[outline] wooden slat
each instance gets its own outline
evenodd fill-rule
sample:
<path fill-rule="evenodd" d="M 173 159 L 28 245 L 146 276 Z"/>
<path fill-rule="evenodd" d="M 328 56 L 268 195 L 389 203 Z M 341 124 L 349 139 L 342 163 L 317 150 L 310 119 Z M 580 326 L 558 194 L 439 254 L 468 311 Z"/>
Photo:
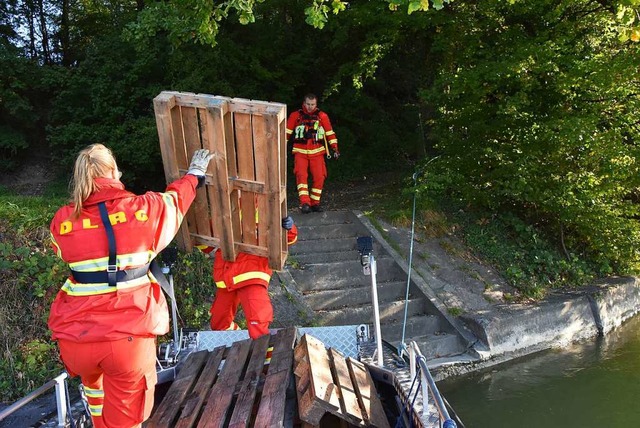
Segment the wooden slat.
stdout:
<path fill-rule="evenodd" d="M 287 193 L 286 189 L 287 177 L 287 165 L 286 161 L 287 153 L 286 124 L 286 109 L 282 109 L 278 114 L 277 118 L 278 122 L 278 130 L 277 141 L 279 146 L 280 172 L 280 193 L 281 215 L 284 216 L 288 215 L 287 208 Z M 288 249 L 287 238 L 286 234 L 284 234 L 282 239 L 281 258 L 281 263 L 283 267 L 287 257 Z"/>
<path fill-rule="evenodd" d="M 182 401 L 195 383 L 208 355 L 208 351 L 201 351 L 190 354 L 178 376 L 169 389 L 160 406 L 155 413 L 152 419 L 147 423 L 147 427 L 169 427 L 173 426 L 173 422 L 180 408 Z"/>
<path fill-rule="evenodd" d="M 260 404 L 256 415 L 254 427 L 261 427 L 268 428 L 282 426 L 285 411 L 287 391 L 290 381 L 292 369 L 293 357 L 293 347 L 296 336 L 296 329 L 293 327 L 285 329 L 281 329 L 272 338 L 271 342 L 273 347 L 271 361 L 269 365 L 261 396 Z"/>
<path fill-rule="evenodd" d="M 245 362 L 250 350 L 251 339 L 233 343 L 217 381 L 212 388 L 206 405 L 200 418 L 198 428 L 213 427 L 222 427 L 227 415 L 231 401 L 232 401 L 236 383 L 240 379 Z"/>
<path fill-rule="evenodd" d="M 253 341 L 251 349 L 251 354 L 243 382 L 240 388 L 234 410 L 230 420 L 229 427 L 239 427 L 247 425 L 252 414 L 257 390 L 258 381 L 260 380 L 262 371 L 264 367 L 266 354 L 270 339 L 270 335 L 264 335 Z"/>
<path fill-rule="evenodd" d="M 177 164 L 180 176 L 183 176 L 188 170 L 190 162 L 190 158 L 186 151 L 187 149 L 182 118 L 182 107 L 176 104 L 171 110 L 171 117 L 173 137 L 174 146 Z M 181 230 L 178 236 L 179 245 L 183 248 L 191 250 L 191 240 L 184 242 L 189 236 L 189 224 L 196 224 L 196 218 L 195 209 L 189 209 L 181 226 Z"/>
<path fill-rule="evenodd" d="M 231 209 L 229 195 L 228 176 L 223 117 L 226 111 L 226 106 L 208 108 L 204 123 L 202 123 L 204 130 L 202 135 L 204 147 L 209 149 L 213 156 L 209 166 L 215 186 L 208 186 L 209 200 L 213 214 L 214 235 L 220 239 L 220 249 L 225 260 L 236 260 L 236 251 L 234 245 L 234 238 L 231 220 Z"/>
<path fill-rule="evenodd" d="M 259 408 L 255 421 L 254 428 L 266 428 L 279 427 L 283 424 L 286 401 L 286 390 L 290 380 L 290 371 L 283 370 L 267 377 L 264 384 Z"/>
<path fill-rule="evenodd" d="M 264 116 L 260 115 L 254 115 L 252 123 L 253 144 L 255 155 L 255 178 L 257 182 L 267 183 L 267 167 L 269 146 L 267 148 L 267 137 Z M 273 224 L 273 217 L 269 209 L 267 202 L 268 195 L 263 194 L 257 195 L 257 208 L 260 219 L 258 226 L 257 234 L 260 243 L 266 242 L 268 234 L 269 226 Z"/>
<path fill-rule="evenodd" d="M 276 114 L 281 111 L 286 110 L 286 106 L 284 104 L 238 98 L 229 99 L 229 107 L 232 112 L 240 112 L 248 114 Z"/>
<path fill-rule="evenodd" d="M 331 347 L 329 353 L 334 371 L 334 378 L 339 388 L 340 394 L 340 401 L 342 413 L 345 415 L 346 420 L 355 425 L 360 425 L 363 419 L 355 389 L 352 383 L 348 366 L 346 362 L 345 357 L 336 350 Z"/>
<path fill-rule="evenodd" d="M 176 106 L 176 100 L 174 95 L 162 93 L 154 99 L 154 107 L 156 119 L 156 124 L 158 132 L 165 176 L 167 183 L 171 183 L 179 178 L 179 166 L 175 148 L 177 142 L 174 139 L 174 132 L 171 112 Z M 177 235 L 178 241 L 182 243 L 185 249 L 191 250 L 191 242 L 188 231 L 188 223 L 182 225 Z"/>
<path fill-rule="evenodd" d="M 283 250 L 286 250 L 286 232 L 284 234 L 280 224 L 283 214 L 287 211 L 282 212 L 282 206 L 280 203 L 280 163 L 286 161 L 282 159 L 282 154 L 277 150 L 267 150 L 266 192 L 268 211 L 270 213 L 269 224 L 271 226 L 268 231 L 267 238 L 271 246 L 269 256 L 269 265 L 278 267 L 274 269 L 281 270 L 286 260 L 282 257 Z M 277 118 L 271 115 L 265 116 L 265 124 L 267 139 L 275 148 L 278 148 L 277 138 L 279 130 L 278 125 Z"/>
<path fill-rule="evenodd" d="M 250 114 L 234 112 L 235 132 L 235 138 L 237 158 L 238 178 L 241 179 L 255 181 L 256 177 L 255 172 L 255 164 L 254 145 L 252 129 L 252 118 Z M 256 194 L 249 192 L 242 192 L 240 199 L 241 208 L 242 242 L 248 244 L 257 245 L 255 208 Z"/>
<path fill-rule="evenodd" d="M 383 428 L 390 427 L 380 400 L 378 396 L 372 379 L 364 364 L 352 358 L 348 358 L 347 362 L 358 398 L 363 417 L 367 426 Z"/>
<path fill-rule="evenodd" d="M 282 370 L 291 371 L 293 360 L 293 350 L 296 338 L 296 327 L 290 327 L 285 329 L 280 329 L 272 339 L 272 344 L 273 348 L 272 353 L 272 360 L 268 368 L 267 377 Z"/>
<path fill-rule="evenodd" d="M 190 210 L 194 215 L 188 219 L 191 233 L 196 233 L 202 235 L 211 235 L 212 231 L 209 219 L 209 206 L 205 188 L 202 187 L 196 190 L 196 197 Z M 186 150 L 187 155 L 190 157 L 198 150 L 202 148 L 202 144 L 199 125 L 201 111 L 195 108 L 189 107 L 183 107 L 181 108 Z"/>
<path fill-rule="evenodd" d="M 235 185 L 235 181 L 238 181 L 237 156 L 235 141 L 235 134 L 233 112 L 227 111 L 223 114 L 223 118 L 225 133 L 225 145 L 227 152 L 227 166 L 230 182 L 229 184 L 231 188 L 229 198 L 230 196 L 231 217 L 233 237 L 242 237 L 242 229 L 240 217 L 240 197 L 241 193 Z"/>
<path fill-rule="evenodd" d="M 310 371 L 310 386 L 315 397 L 320 401 L 317 402 L 328 411 L 338 411 L 340 407 L 339 399 L 337 393 L 336 386 L 334 383 L 328 353 L 322 342 L 306 333 L 303 337 L 304 341 L 302 345 L 306 347 Z"/>
<path fill-rule="evenodd" d="M 214 349 L 209 355 L 205 366 L 196 386 L 190 396 L 185 399 L 184 403 L 184 407 L 178 420 L 175 425 L 175 428 L 190 428 L 195 424 L 201 408 L 217 376 L 219 367 L 225 353 L 226 347 L 222 346 Z"/>

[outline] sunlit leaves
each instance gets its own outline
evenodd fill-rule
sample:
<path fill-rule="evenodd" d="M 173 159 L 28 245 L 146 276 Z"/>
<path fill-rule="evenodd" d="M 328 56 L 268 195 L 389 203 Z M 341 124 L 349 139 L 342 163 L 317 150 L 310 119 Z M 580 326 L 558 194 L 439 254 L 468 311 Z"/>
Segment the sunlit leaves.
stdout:
<path fill-rule="evenodd" d="M 395 11 L 402 8 L 406 7 L 407 13 L 411 14 L 418 11 L 425 11 L 429 10 L 430 6 L 430 0 L 386 0 L 390 2 L 389 3 L 389 9 Z M 444 6 L 445 3 L 449 3 L 451 0 L 431 0 L 432 5 L 435 10 L 441 10 Z"/>

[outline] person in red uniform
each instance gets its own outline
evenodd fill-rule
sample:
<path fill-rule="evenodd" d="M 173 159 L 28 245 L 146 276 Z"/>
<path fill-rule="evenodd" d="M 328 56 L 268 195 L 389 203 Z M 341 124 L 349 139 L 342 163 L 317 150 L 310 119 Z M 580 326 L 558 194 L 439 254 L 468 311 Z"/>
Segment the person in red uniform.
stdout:
<path fill-rule="evenodd" d="M 155 358 L 155 337 L 169 332 L 169 315 L 166 301 L 157 280 L 149 270 L 153 258 L 172 241 L 188 208 L 194 200 L 197 186 L 203 184 L 206 170 L 212 155 L 206 150 L 195 151 L 187 174 L 169 185 L 164 193 L 151 192 L 138 196 L 127 191 L 119 180 L 121 175 L 112 152 L 102 144 L 93 144 L 80 152 L 76 160 L 73 181 L 72 202 L 56 211 L 50 227 L 53 249 L 69 266 L 71 273 L 52 304 L 48 323 L 53 339 L 58 341 L 62 361 L 71 376 L 80 375 L 87 399 L 94 427 L 139 427 L 151 414 L 156 381 Z"/>
<path fill-rule="evenodd" d="M 327 171 L 324 157 L 331 158 L 330 146 L 335 159 L 339 158 L 338 141 L 327 114 L 317 108 L 317 97 L 313 94 L 307 94 L 304 98 L 301 109 L 291 113 L 287 121 L 286 130 L 287 139 L 293 141 L 294 173 L 296 180 L 301 212 L 306 214 L 312 211 L 318 212 L 322 210 L 320 203 L 324 184 L 327 175 Z M 308 174 L 310 170 L 313 181 L 309 190 Z"/>
<path fill-rule="evenodd" d="M 240 252 L 237 256 L 235 261 L 225 261 L 219 248 L 214 255 L 213 276 L 217 289 L 213 303 L 210 310 L 211 318 L 210 325 L 212 330 L 219 331 L 241 329 L 234 321 L 239 305 L 242 305 L 247 323 L 247 327 L 250 338 L 255 339 L 269 333 L 269 325 L 273 318 L 273 310 L 268 291 L 268 287 L 272 273 L 266 257 Z M 291 217 L 287 216 L 282 221 L 282 226 L 287 232 L 287 245 L 293 245 L 297 240 L 297 229 Z M 215 248 L 206 246 L 198 246 L 203 252 L 210 253 Z"/>

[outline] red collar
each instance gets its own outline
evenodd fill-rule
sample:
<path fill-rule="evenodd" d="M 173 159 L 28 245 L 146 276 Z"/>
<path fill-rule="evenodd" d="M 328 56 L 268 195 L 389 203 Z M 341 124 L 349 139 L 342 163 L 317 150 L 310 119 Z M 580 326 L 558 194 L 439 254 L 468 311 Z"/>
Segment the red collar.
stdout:
<path fill-rule="evenodd" d="M 94 205 L 101 202 L 135 196 L 132 192 L 126 191 L 124 185 L 119 180 L 102 177 L 104 178 L 94 178 L 97 188 L 84 202 L 84 206 Z"/>

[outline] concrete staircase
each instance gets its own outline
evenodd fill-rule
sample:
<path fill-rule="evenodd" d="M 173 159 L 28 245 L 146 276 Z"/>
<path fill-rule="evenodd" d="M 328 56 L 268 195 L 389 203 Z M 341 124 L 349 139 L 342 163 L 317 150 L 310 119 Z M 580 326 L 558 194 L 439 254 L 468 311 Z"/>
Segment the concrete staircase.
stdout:
<path fill-rule="evenodd" d="M 320 213 L 292 214 L 299 231 L 298 243 L 290 248 L 286 272 L 311 311 L 318 325 L 373 324 L 373 310 L 371 296 L 371 276 L 364 274 L 357 248 L 357 237 L 371 235 L 374 239 L 373 253 L 377 263 L 377 289 L 381 321 L 382 339 L 397 346 L 402 338 L 407 280 L 407 272 L 400 266 L 381 242 L 379 233 L 371 230 L 371 225 L 351 211 L 329 211 Z M 426 358 L 430 360 L 463 354 L 469 345 L 468 338 L 465 339 L 425 293 L 412 281 L 409 288 L 406 312 L 405 344 L 416 340 Z"/>

